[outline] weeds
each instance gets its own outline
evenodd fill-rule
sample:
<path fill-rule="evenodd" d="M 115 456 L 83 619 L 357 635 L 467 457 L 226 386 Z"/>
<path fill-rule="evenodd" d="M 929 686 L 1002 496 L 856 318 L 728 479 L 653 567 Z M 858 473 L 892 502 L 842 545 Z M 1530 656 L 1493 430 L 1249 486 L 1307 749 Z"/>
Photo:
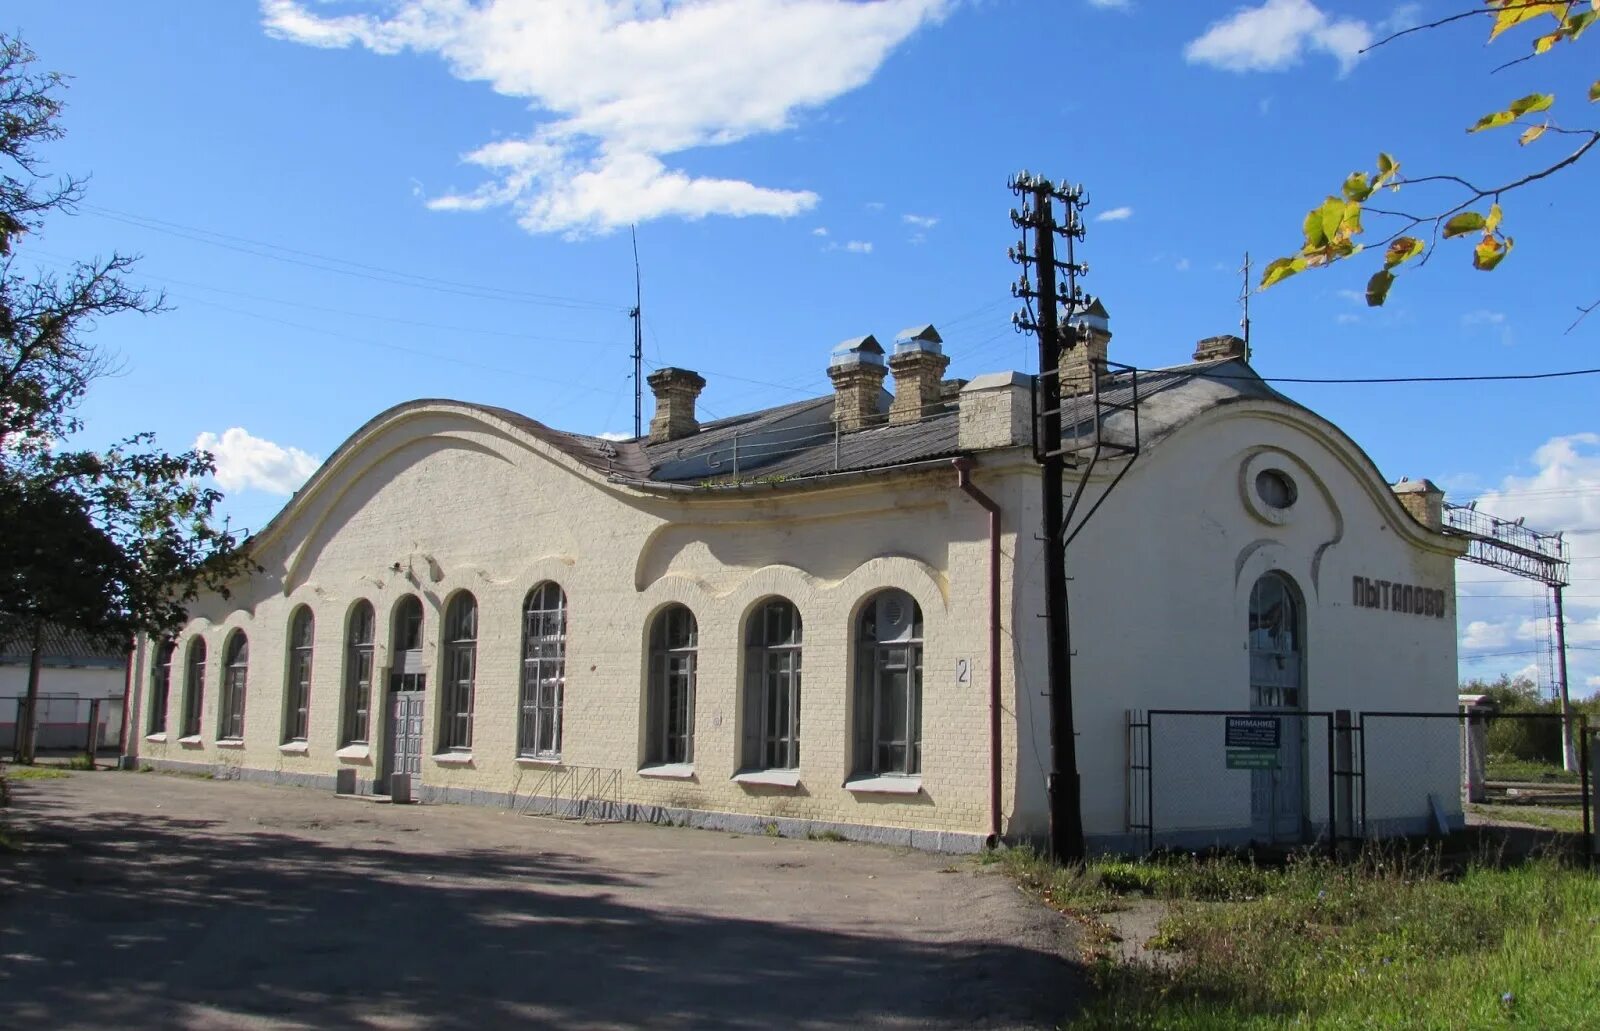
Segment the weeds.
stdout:
<path fill-rule="evenodd" d="M 830 842 L 843 842 L 849 840 L 842 834 L 832 830 L 822 830 L 820 831 L 808 831 L 807 836 L 807 840 Z"/>
<path fill-rule="evenodd" d="M 96 769 L 95 761 L 92 755 L 86 752 L 71 758 L 66 765 L 66 769 L 78 771 L 91 771 Z"/>
<path fill-rule="evenodd" d="M 1600 1005 L 1600 880 L 1559 858 L 1545 857 L 1508 869 L 1486 856 L 1460 867 L 1444 864 L 1436 849 L 1372 848 L 1350 864 L 1319 857 L 1292 857 L 1281 866 L 1258 864 L 1248 857 L 1175 855 L 1139 861 L 1104 860 L 1073 869 L 1060 868 L 1021 848 L 999 857 L 1007 872 L 1053 905 L 1091 923 L 1126 894 L 1166 900 L 1168 916 L 1146 948 L 1171 952 L 1171 963 L 1117 962 L 1100 953 L 1092 968 L 1099 995 L 1069 1027 L 1178 1029 L 1307 1027 L 1327 1029 L 1391 1027 L 1585 1027 Z"/>
<path fill-rule="evenodd" d="M 60 768 L 40 766 L 21 767 L 10 767 L 5 774 L 6 778 L 13 781 L 41 780 L 65 778 L 69 776 L 68 772 Z"/>

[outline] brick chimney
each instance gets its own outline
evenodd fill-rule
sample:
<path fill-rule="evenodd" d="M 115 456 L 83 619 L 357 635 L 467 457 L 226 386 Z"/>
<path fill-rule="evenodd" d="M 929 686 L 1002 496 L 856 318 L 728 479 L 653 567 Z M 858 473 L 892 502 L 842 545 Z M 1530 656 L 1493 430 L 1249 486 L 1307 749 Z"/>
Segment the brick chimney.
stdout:
<path fill-rule="evenodd" d="M 1104 384 L 1109 343 L 1111 336 L 1108 313 L 1098 298 L 1092 298 L 1088 307 L 1074 316 L 1067 327 L 1069 332 L 1075 331 L 1076 338 L 1072 346 L 1063 348 L 1059 365 L 1062 397 L 1069 397 L 1091 392 L 1097 375 Z"/>
<path fill-rule="evenodd" d="M 1443 512 L 1444 491 L 1427 479 L 1412 481 L 1403 479 L 1391 488 L 1402 505 L 1420 524 L 1436 532 L 1442 531 L 1444 523 Z"/>
<path fill-rule="evenodd" d="M 1248 350 L 1245 341 L 1237 336 L 1226 334 L 1202 339 L 1197 343 L 1193 356 L 1194 362 L 1206 362 L 1233 359 L 1248 359 Z"/>
<path fill-rule="evenodd" d="M 893 352 L 887 362 L 893 375 L 895 392 L 888 419 L 891 424 L 913 423 L 934 410 L 943 400 L 942 377 L 951 360 L 942 352 L 942 339 L 931 324 L 904 330 L 897 336 Z"/>
<path fill-rule="evenodd" d="M 835 387 L 834 418 L 843 432 L 852 432 L 884 421 L 879 409 L 883 381 L 887 375 L 883 347 L 870 335 L 845 341 L 833 348 L 828 374 Z"/>
<path fill-rule="evenodd" d="M 696 398 L 707 383 L 702 377 L 692 371 L 670 367 L 663 367 L 650 374 L 646 379 L 655 397 L 655 411 L 650 424 L 649 443 L 662 443 L 695 434 L 700 430 L 695 411 Z"/>

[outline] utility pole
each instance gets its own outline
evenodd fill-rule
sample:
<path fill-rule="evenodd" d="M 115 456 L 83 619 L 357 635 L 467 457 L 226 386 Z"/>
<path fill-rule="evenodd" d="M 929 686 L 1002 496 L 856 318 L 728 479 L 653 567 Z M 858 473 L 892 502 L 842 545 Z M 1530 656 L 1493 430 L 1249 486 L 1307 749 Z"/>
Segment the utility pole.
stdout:
<path fill-rule="evenodd" d="M 634 438 L 642 437 L 642 295 L 636 231 L 635 227 L 630 226 L 630 234 L 632 239 L 636 286 L 636 303 L 629 313 L 633 323 L 634 342 L 633 351 L 634 428 Z"/>
<path fill-rule="evenodd" d="M 1076 211 L 1083 197 L 1081 188 L 1060 187 L 1024 171 L 1007 184 L 1022 200 L 1022 209 L 1010 212 L 1014 226 L 1023 230 L 1023 242 L 1009 254 L 1024 270 L 1012 294 L 1024 300 L 1027 309 L 1012 318 L 1019 331 L 1035 331 L 1039 347 L 1034 453 L 1041 466 L 1042 511 L 1045 576 L 1051 764 L 1048 786 L 1051 854 L 1059 861 L 1076 862 L 1085 858 L 1080 786 L 1076 761 L 1065 544 L 1063 477 L 1066 458 L 1061 431 L 1061 379 L 1059 369 L 1063 348 L 1077 343 L 1069 322 L 1081 298 L 1074 278 L 1085 269 L 1074 262 L 1072 245 L 1084 232 Z M 1068 261 L 1057 262 L 1054 241 L 1059 234 L 1067 241 Z M 1062 202 L 1066 217 L 1064 226 L 1056 223 L 1052 206 L 1055 199 Z M 1067 270 L 1070 285 L 1064 295 L 1058 291 L 1057 272 Z M 1069 324 L 1069 337 L 1063 342 L 1059 317 L 1063 307 Z M 1033 254 L 1028 254 L 1027 235 L 1033 233 Z M 1034 269 L 1036 286 L 1029 283 L 1028 266 Z M 1039 300 L 1036 314 L 1031 302 Z"/>
<path fill-rule="evenodd" d="M 1553 627 L 1556 657 L 1556 683 L 1562 718 L 1563 767 L 1569 772 L 1579 772 L 1580 761 L 1577 749 L 1583 745 L 1574 741 L 1575 720 L 1569 695 L 1566 647 L 1564 633 L 1563 587 L 1560 583 L 1552 585 L 1554 604 Z"/>
<path fill-rule="evenodd" d="M 1251 323 L 1249 309 L 1251 289 L 1250 275 L 1251 271 L 1251 262 L 1249 253 L 1245 251 L 1241 272 L 1243 280 L 1241 292 L 1239 298 L 1242 309 L 1241 329 L 1245 347 L 1245 360 L 1249 361 L 1250 355 Z"/>

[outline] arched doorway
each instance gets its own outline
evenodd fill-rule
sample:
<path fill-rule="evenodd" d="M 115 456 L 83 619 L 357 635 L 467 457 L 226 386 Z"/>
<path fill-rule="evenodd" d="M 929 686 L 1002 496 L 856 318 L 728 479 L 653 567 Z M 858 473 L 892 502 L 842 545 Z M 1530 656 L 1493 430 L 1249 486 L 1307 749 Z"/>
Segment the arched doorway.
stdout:
<path fill-rule="evenodd" d="M 375 789 L 386 793 L 390 774 L 409 774 L 415 784 L 420 780 L 426 676 L 423 667 L 423 611 L 420 599 L 409 594 L 397 603 L 392 617 L 388 725 L 382 774 Z"/>
<path fill-rule="evenodd" d="M 1252 772 L 1252 817 L 1256 832 L 1271 841 L 1301 841 L 1306 835 L 1305 771 L 1305 704 L 1303 646 L 1304 624 L 1299 592 L 1288 577 L 1275 572 L 1261 576 L 1252 587 L 1249 607 L 1250 702 L 1252 711 L 1279 716 L 1279 742 L 1276 768 Z"/>

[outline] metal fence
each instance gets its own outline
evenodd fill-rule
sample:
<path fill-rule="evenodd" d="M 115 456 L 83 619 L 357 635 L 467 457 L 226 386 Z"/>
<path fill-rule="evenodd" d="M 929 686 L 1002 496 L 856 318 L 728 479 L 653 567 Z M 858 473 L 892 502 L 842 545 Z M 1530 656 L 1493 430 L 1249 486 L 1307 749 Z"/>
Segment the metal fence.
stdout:
<path fill-rule="evenodd" d="M 1568 822 L 1588 836 L 1594 826 L 1587 755 L 1574 775 L 1560 771 L 1563 718 L 1558 714 L 1499 714 L 1480 712 L 1323 712 L 1160 709 L 1128 712 L 1126 831 L 1146 848 L 1321 844 L 1327 847 L 1374 838 L 1446 833 L 1465 826 L 1470 811 L 1478 821 L 1514 823 L 1522 806 L 1531 825 L 1559 826 Z M 1573 735 L 1582 742 L 1590 738 L 1586 718 L 1574 716 Z"/>
<path fill-rule="evenodd" d="M 81 698 L 75 695 L 40 694 L 34 719 L 36 752 L 96 752 L 120 747 L 122 730 L 122 699 Z M 0 749 L 15 753 L 20 742 L 19 728 L 27 725 L 29 719 L 27 698 L 21 697 L 0 697 Z"/>

